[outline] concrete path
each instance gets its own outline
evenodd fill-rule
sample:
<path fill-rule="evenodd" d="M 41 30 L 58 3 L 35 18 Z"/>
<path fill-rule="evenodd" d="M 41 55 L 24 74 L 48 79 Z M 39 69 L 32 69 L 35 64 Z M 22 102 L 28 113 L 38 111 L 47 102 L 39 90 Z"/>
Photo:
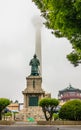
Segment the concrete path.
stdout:
<path fill-rule="evenodd" d="M 13 125 L 11 126 L 0 126 L 0 130 L 81 130 L 81 126 L 27 126 L 29 125 L 25 126 L 21 125 L 22 126 L 18 126 L 14 125 L 16 126 Z"/>

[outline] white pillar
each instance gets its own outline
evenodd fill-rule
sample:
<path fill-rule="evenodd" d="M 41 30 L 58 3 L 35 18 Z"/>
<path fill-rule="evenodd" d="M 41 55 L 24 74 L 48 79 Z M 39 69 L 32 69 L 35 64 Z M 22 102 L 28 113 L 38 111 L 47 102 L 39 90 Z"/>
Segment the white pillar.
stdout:
<path fill-rule="evenodd" d="M 39 66 L 40 74 L 41 76 L 42 74 L 42 56 L 41 51 L 42 53 L 41 40 L 41 29 L 42 28 L 38 27 L 36 29 L 36 38 L 35 49 L 35 53 L 37 56 L 40 62 L 40 68 Z"/>
<path fill-rule="evenodd" d="M 40 62 L 40 66 L 39 68 L 40 72 L 40 75 L 42 75 L 42 52 L 41 48 L 42 50 L 41 43 L 41 30 L 43 23 L 42 25 L 42 20 L 40 16 L 35 16 L 32 20 L 34 26 L 35 26 L 36 33 L 36 37 L 35 40 L 36 38 L 35 45 L 35 52 Z"/>

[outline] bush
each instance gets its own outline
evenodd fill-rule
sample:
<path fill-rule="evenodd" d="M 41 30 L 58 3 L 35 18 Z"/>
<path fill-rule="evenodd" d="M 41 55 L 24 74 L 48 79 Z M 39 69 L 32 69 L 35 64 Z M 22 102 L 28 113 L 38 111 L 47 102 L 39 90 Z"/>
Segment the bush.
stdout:
<path fill-rule="evenodd" d="M 40 106 L 41 106 L 45 116 L 46 120 L 49 121 L 50 120 L 51 122 L 53 115 L 54 111 L 55 113 L 55 108 L 58 106 L 59 102 L 57 99 L 49 98 L 44 98 L 40 100 L 39 105 Z"/>
<path fill-rule="evenodd" d="M 5 116 L 12 116 L 12 113 L 11 112 L 7 112 L 6 114 L 5 112 Z"/>
<path fill-rule="evenodd" d="M 59 119 L 59 117 L 58 113 L 54 113 L 53 116 L 54 121 L 55 120 Z"/>
<path fill-rule="evenodd" d="M 61 108 L 59 112 L 59 118 L 69 120 L 81 120 L 81 100 L 73 100 L 66 102 Z"/>

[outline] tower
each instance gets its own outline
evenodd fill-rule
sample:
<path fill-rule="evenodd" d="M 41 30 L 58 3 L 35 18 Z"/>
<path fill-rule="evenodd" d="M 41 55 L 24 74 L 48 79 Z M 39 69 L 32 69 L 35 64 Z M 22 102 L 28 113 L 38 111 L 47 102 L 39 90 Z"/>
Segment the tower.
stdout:
<path fill-rule="evenodd" d="M 40 70 L 40 75 L 42 75 L 42 49 L 41 36 L 42 20 L 39 16 L 35 16 L 33 19 L 33 24 L 35 28 L 36 33 L 34 34 L 36 35 L 35 42 L 35 53 L 40 61 L 40 68 L 39 66 Z"/>
<path fill-rule="evenodd" d="M 26 78 L 26 87 L 22 93 L 24 97 L 24 107 L 23 109 L 24 119 L 26 122 L 28 117 L 32 117 L 36 120 L 45 119 L 44 116 L 43 112 L 41 107 L 38 106 L 38 102 L 43 98 L 46 96 L 46 97 L 49 96 L 50 96 L 50 94 L 46 94 L 44 90 L 42 88 L 42 61 L 41 50 L 42 52 L 41 47 L 41 30 L 42 24 L 41 20 L 38 16 L 33 19 L 33 23 L 35 27 L 36 31 L 36 35 L 35 48 L 35 54 L 32 59 L 31 59 L 29 64 L 31 67 L 31 72 L 29 76 L 27 77 Z"/>

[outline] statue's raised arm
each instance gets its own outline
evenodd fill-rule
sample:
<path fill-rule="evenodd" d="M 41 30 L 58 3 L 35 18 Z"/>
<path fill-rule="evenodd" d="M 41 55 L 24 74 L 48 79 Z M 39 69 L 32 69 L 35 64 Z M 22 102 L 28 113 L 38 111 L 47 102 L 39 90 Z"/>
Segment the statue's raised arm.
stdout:
<path fill-rule="evenodd" d="M 31 75 L 35 76 L 39 75 L 39 67 L 37 67 L 41 65 L 40 64 L 39 59 L 37 59 L 36 53 L 33 57 L 33 60 L 32 58 L 29 64 L 31 67 Z"/>

